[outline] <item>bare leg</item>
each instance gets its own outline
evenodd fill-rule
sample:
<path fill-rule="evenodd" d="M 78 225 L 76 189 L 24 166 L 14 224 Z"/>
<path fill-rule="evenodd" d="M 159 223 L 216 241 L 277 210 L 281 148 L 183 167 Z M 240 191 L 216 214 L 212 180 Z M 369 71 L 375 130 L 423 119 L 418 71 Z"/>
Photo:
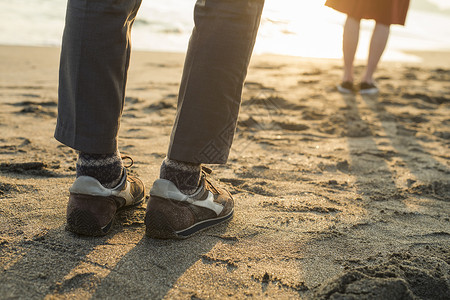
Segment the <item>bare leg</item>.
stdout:
<path fill-rule="evenodd" d="M 389 35 L 390 31 L 390 27 L 391 26 L 377 23 L 374 29 L 372 36 L 369 52 L 367 65 L 361 82 L 374 83 L 373 75 L 377 67 L 379 61 L 385 49 Z"/>
<path fill-rule="evenodd" d="M 343 38 L 343 49 L 344 65 L 344 69 L 343 82 L 353 82 L 353 67 L 354 59 L 359 39 L 360 21 L 349 16 L 348 16 L 344 27 Z"/>

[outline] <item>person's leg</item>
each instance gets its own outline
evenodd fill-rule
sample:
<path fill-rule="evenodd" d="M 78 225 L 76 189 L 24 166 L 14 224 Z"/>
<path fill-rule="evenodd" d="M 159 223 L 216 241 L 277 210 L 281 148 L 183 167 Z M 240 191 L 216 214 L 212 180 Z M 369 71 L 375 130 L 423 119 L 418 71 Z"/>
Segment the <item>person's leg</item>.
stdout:
<path fill-rule="evenodd" d="M 374 83 L 373 75 L 376 69 L 382 55 L 385 49 L 388 39 L 390 31 L 390 26 L 384 24 L 376 23 L 372 36 L 370 46 L 367 65 L 364 74 L 361 81 L 370 84 Z"/>
<path fill-rule="evenodd" d="M 226 163 L 234 135 L 240 104 L 243 85 L 254 44 L 263 6 L 265 0 L 198 0 L 195 7 L 195 27 L 192 34 L 185 63 L 180 91 L 176 118 L 172 133 L 167 157 L 161 167 L 160 178 L 153 184 L 145 218 L 146 234 L 154 238 L 185 238 L 200 230 L 230 219 L 234 210 L 234 203 L 230 193 L 214 185 L 208 176 L 209 171 L 205 169 L 201 171 L 201 163 Z"/>
<path fill-rule="evenodd" d="M 77 177 L 85 175 L 94 177 L 107 187 L 114 187 L 120 180 L 123 167 L 117 145 L 117 137 L 124 100 L 125 87 L 130 54 L 130 30 L 141 1 L 114 1 L 68 0 L 66 22 L 62 44 L 60 67 L 58 115 L 55 138 L 66 145 L 80 151 L 77 167 Z"/>
<path fill-rule="evenodd" d="M 179 95 L 177 113 L 171 137 L 168 153 L 169 159 L 194 163 L 226 163 L 233 138 L 239 110 L 243 85 L 260 21 L 264 0 L 198 0 L 196 5 L 194 14 L 195 26 L 191 38 L 185 63 Z"/>
<path fill-rule="evenodd" d="M 55 138 L 64 144 L 72 148 L 83 152 L 99 154 L 115 153 L 117 146 L 117 137 L 124 100 L 125 88 L 130 51 L 130 31 L 141 0 L 69 0 L 67 6 L 66 23 L 63 36 L 60 65 L 58 116 L 55 134 Z"/>
<path fill-rule="evenodd" d="M 80 151 L 77 163 L 77 178 L 71 188 L 67 210 L 67 229 L 79 234 L 90 235 L 104 235 L 110 230 L 114 216 L 120 207 L 140 203 L 144 197 L 144 186 L 140 180 L 132 176 L 127 176 L 117 146 L 117 137 L 124 100 L 125 87 L 130 53 L 130 31 L 141 0 L 69 0 L 67 5 L 66 24 L 64 32 L 61 52 L 58 115 L 55 138 L 67 146 Z"/>
<path fill-rule="evenodd" d="M 360 20 L 348 16 L 345 23 L 344 27 L 343 36 L 343 52 L 344 68 L 344 72 L 342 80 L 344 82 L 353 82 L 354 80 L 353 74 L 354 70 L 354 61 L 356 50 L 358 45 L 360 28 Z"/>
<path fill-rule="evenodd" d="M 241 99 L 242 88 L 255 40 L 264 1 L 260 0 L 199 0 L 195 7 L 195 27 L 192 34 L 186 59 L 179 94 L 177 114 L 172 134 L 167 157 L 162 164 L 160 177 L 174 182 L 182 192 L 193 193 L 197 188 L 200 177 L 200 163 L 226 163 L 235 130 Z"/>

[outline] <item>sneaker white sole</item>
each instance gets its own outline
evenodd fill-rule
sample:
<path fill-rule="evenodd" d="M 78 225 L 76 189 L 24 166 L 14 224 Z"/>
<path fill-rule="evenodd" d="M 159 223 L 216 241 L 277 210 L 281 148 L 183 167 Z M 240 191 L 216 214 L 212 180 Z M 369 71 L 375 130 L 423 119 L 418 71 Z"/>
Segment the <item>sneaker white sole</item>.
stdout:
<path fill-rule="evenodd" d="M 338 84 L 337 89 L 340 93 L 347 94 L 352 94 L 353 92 L 352 90 L 344 88 L 340 85 L 339 86 Z"/>
<path fill-rule="evenodd" d="M 377 88 L 370 88 L 372 89 L 368 89 L 360 90 L 359 93 L 363 95 L 373 95 L 378 93 L 379 91 L 379 89 Z"/>

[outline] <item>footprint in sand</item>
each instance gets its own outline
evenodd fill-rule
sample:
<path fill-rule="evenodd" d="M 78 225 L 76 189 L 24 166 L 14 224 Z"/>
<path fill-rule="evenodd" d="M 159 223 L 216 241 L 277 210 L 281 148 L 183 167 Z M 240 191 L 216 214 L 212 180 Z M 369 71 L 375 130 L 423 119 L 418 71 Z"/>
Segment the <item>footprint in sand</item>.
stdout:
<path fill-rule="evenodd" d="M 342 299 L 450 299 L 450 291 L 448 285 L 448 277 L 450 273 L 450 267 L 447 262 L 435 257 L 413 256 L 406 253 L 400 253 L 392 256 L 387 262 L 371 266 L 369 265 L 349 270 L 327 282 L 321 284 L 312 291 L 310 299 L 333 299 L 337 298 Z"/>
<path fill-rule="evenodd" d="M 129 105 L 133 105 L 144 102 L 145 101 L 139 98 L 133 97 L 126 97 L 125 100 L 126 104 Z"/>
<path fill-rule="evenodd" d="M 439 81 L 450 82 L 450 70 L 440 69 L 441 68 L 433 70 L 429 73 L 431 73 L 428 79 L 428 80 Z"/>
<path fill-rule="evenodd" d="M 26 191 L 30 191 L 30 186 L 22 185 L 11 184 L 2 182 L 0 182 L 0 196 L 2 197 L 9 196 L 12 194 L 21 193 Z"/>
<path fill-rule="evenodd" d="M 342 114 L 335 114 L 326 120 L 322 122 L 320 126 L 319 131 L 324 133 L 331 134 L 344 137 L 365 137 L 373 135 L 371 130 L 368 124 L 364 121 L 360 119 L 358 115 L 350 112 Z"/>
<path fill-rule="evenodd" d="M 219 180 L 224 183 L 227 183 L 231 184 L 235 193 L 241 192 L 243 191 L 247 193 L 250 192 L 250 193 L 264 196 L 268 196 L 271 197 L 276 195 L 271 191 L 275 188 L 265 181 L 251 182 L 239 179 L 231 178 L 223 178 Z"/>
<path fill-rule="evenodd" d="M 26 153 L 31 146 L 31 142 L 29 139 L 22 137 L 18 137 L 16 138 L 0 139 L 0 154 L 14 154 L 19 152 L 22 153 Z"/>
<path fill-rule="evenodd" d="M 450 201 L 450 181 L 434 181 L 430 183 L 422 183 L 416 182 L 412 183 L 410 187 L 407 190 L 408 193 L 427 197 L 432 197 L 441 200 L 446 201 Z"/>
<path fill-rule="evenodd" d="M 302 111 L 302 119 L 305 120 L 321 120 L 325 118 L 327 116 L 324 114 L 322 114 L 314 110 L 307 109 Z"/>
<path fill-rule="evenodd" d="M 56 111 L 57 103 L 54 101 L 44 101 L 40 102 L 34 101 L 24 101 L 22 102 L 10 104 L 11 105 L 21 107 L 23 108 L 16 114 L 33 114 L 34 116 L 41 117 L 48 117 L 55 118 L 57 115 Z"/>
<path fill-rule="evenodd" d="M 20 163 L 0 163 L 0 172 L 5 173 L 21 174 L 34 176 L 49 177 L 57 177 L 60 175 L 50 169 L 58 169 L 60 168 L 59 164 L 54 164 L 50 166 L 42 162 L 22 162 Z"/>
<path fill-rule="evenodd" d="M 427 103 L 435 104 L 439 105 L 442 104 L 446 104 L 450 103 L 450 99 L 449 97 L 439 96 L 435 96 L 419 93 L 404 93 L 401 98 L 408 99 L 419 99 Z"/>
<path fill-rule="evenodd" d="M 277 128 L 278 127 L 281 129 L 291 131 L 303 131 L 309 129 L 309 126 L 300 123 L 290 122 L 280 122 L 274 121 L 272 122 L 273 128 Z"/>
<path fill-rule="evenodd" d="M 146 107 L 146 110 L 150 110 L 148 111 L 153 112 L 160 111 L 166 109 L 175 109 L 175 104 L 165 100 L 161 100 L 161 101 L 152 104 Z"/>

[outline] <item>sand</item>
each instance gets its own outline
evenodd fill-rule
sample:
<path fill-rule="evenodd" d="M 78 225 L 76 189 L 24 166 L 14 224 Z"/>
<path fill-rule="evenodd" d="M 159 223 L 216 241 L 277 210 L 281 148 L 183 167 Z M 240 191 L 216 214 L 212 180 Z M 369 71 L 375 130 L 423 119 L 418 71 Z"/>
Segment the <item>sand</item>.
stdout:
<path fill-rule="evenodd" d="M 0 55 L 0 298 L 45 299 L 161 299 L 211 299 L 234 298 L 303 299 L 450 299 L 450 65 L 382 63 L 376 75 L 382 92 L 378 96 L 341 95 L 334 89 L 341 75 L 340 61 L 306 59 L 276 56 L 255 56 L 252 61 L 244 91 L 242 108 L 235 140 L 228 164 L 213 167 L 214 176 L 232 192 L 236 202 L 235 216 L 232 221 L 203 232 L 185 241 L 152 240 L 144 236 L 145 204 L 134 210 L 125 210 L 118 217 L 110 235 L 100 238 L 80 237 L 65 231 L 65 210 L 69 188 L 74 179 L 76 153 L 52 139 L 57 109 L 58 48 L 1 47 Z M 165 155 L 175 112 L 177 90 L 183 63 L 183 54 L 134 52 L 132 56 L 127 95 L 120 136 L 120 149 L 123 154 L 132 155 L 135 161 L 132 172 L 141 176 L 148 190 L 157 177 L 160 164 Z M 441 53 L 444 62 L 449 62 L 450 53 Z"/>

